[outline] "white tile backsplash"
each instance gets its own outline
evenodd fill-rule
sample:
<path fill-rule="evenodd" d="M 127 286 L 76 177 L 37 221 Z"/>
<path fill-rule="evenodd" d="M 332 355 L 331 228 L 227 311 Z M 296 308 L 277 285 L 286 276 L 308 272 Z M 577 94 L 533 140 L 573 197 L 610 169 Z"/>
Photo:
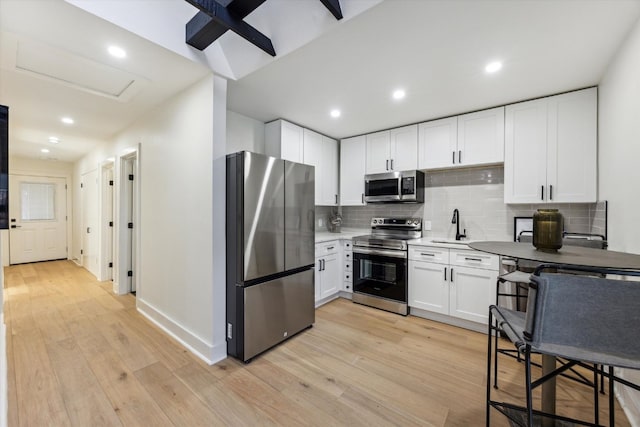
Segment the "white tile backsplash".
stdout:
<path fill-rule="evenodd" d="M 343 227 L 368 227 L 373 216 L 391 216 L 420 217 L 431 222 L 431 231 L 423 231 L 424 236 L 455 238 L 456 225 L 451 224 L 454 209 L 458 208 L 460 215 L 460 231 L 466 228 L 467 237 L 476 240 L 513 240 L 513 222 L 515 216 L 531 216 L 539 208 L 558 208 L 564 217 L 565 230 L 571 232 L 604 234 L 605 220 L 605 202 L 590 204 L 581 203 L 573 204 L 542 204 L 504 205 L 503 167 L 490 167 L 484 168 L 463 169 L 426 172 L 425 204 L 390 204 L 370 205 L 362 207 L 342 207 Z"/>

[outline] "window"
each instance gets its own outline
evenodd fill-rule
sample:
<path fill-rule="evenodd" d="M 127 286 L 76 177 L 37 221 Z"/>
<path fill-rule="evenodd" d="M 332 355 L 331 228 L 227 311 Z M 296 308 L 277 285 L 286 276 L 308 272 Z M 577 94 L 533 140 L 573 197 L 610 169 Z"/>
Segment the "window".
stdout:
<path fill-rule="evenodd" d="M 20 190 L 21 198 L 21 221 L 33 221 L 56 220 L 55 197 L 55 184 L 51 183 L 34 183 L 22 182 Z"/>

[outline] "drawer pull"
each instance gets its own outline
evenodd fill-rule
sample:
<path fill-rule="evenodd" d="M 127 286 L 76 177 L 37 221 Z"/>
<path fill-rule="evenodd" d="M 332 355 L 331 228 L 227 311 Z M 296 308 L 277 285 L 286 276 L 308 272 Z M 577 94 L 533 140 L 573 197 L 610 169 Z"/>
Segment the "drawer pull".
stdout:
<path fill-rule="evenodd" d="M 432 256 L 432 257 L 436 255 L 432 253 L 420 253 L 420 255 L 425 256 Z"/>
<path fill-rule="evenodd" d="M 334 246 L 330 246 L 332 247 L 327 247 L 327 250 L 333 250 L 334 248 Z"/>
<path fill-rule="evenodd" d="M 473 261 L 482 262 L 482 259 L 480 258 L 465 257 L 465 260 L 469 261 Z"/>

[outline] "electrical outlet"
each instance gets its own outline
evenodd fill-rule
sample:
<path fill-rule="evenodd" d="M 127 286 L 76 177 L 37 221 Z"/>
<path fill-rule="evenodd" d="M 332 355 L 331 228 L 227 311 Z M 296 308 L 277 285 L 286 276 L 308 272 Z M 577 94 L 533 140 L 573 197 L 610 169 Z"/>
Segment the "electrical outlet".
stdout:
<path fill-rule="evenodd" d="M 425 231 L 431 231 L 432 225 L 431 226 L 431 221 L 423 221 L 423 227 Z"/>

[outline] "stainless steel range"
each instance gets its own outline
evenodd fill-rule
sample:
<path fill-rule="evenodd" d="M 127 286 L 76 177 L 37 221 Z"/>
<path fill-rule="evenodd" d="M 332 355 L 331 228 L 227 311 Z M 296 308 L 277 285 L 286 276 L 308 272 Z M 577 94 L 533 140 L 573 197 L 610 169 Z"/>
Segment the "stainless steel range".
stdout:
<path fill-rule="evenodd" d="M 408 314 L 407 294 L 408 258 L 407 240 L 422 238 L 422 218 L 372 218 L 371 223 L 371 235 L 358 236 L 353 239 L 354 271 L 352 300 L 357 303 L 363 304 L 404 315 Z"/>

